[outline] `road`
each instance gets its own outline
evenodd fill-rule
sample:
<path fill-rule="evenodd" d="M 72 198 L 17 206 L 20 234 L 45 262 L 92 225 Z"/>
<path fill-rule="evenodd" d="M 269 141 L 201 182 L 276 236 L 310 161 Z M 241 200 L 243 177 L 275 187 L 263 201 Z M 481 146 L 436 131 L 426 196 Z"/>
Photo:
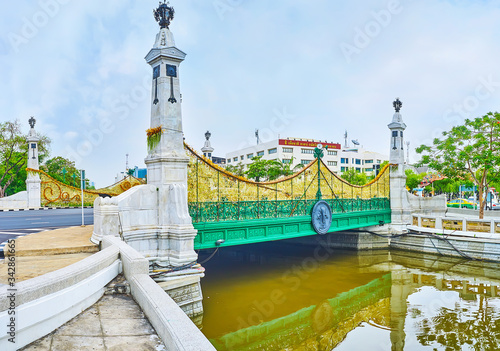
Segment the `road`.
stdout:
<path fill-rule="evenodd" d="M 7 240 L 28 234 L 64 227 L 77 226 L 82 224 L 82 220 L 81 209 L 77 208 L 73 209 L 60 209 L 48 210 L 26 211 L 18 211 L 0 212 L 0 257 L 3 256 L 3 245 Z M 85 225 L 93 225 L 93 208 L 84 209 L 84 221 Z"/>
<path fill-rule="evenodd" d="M 18 211 L 0 212 L 0 231 L 15 229 L 29 229 L 36 228 L 59 227 L 82 225 L 81 213 L 81 209 L 76 208 L 74 209 L 60 209 L 48 210 L 26 211 Z M 84 208 L 84 216 L 85 224 L 93 224 L 93 208 Z"/>

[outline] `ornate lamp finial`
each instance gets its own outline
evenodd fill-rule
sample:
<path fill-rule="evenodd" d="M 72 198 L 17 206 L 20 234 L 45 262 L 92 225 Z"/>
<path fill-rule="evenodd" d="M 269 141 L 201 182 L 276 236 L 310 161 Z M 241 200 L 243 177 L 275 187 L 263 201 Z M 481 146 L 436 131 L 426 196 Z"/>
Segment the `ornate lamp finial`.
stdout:
<path fill-rule="evenodd" d="M 33 128 L 34 128 L 36 121 L 36 120 L 32 115 L 31 117 L 28 122 L 29 122 L 30 127 Z"/>
<path fill-rule="evenodd" d="M 402 106 L 402 102 L 398 99 L 400 98 L 396 98 L 396 99 L 393 103 L 393 105 L 395 109 L 396 113 L 399 113 Z"/>
<path fill-rule="evenodd" d="M 211 134 L 208 130 L 205 134 L 206 139 L 208 142 L 209 138 L 210 140 Z"/>
<path fill-rule="evenodd" d="M 159 7 L 155 10 L 153 11 L 155 19 L 159 24 L 161 29 L 165 28 L 169 28 L 169 26 L 174 17 L 175 12 L 173 7 L 169 6 L 169 2 L 165 0 L 164 1 L 164 3 L 159 2 Z"/>

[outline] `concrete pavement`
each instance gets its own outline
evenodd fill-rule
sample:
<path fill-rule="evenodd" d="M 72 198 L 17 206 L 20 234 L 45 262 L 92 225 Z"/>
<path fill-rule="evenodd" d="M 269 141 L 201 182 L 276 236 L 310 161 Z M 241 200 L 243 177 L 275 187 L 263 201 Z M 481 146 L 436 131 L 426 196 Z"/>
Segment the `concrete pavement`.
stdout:
<path fill-rule="evenodd" d="M 28 235 L 15 239 L 16 273 L 16 280 L 19 281 L 27 280 L 64 267 L 79 261 L 89 256 L 98 251 L 98 246 L 90 242 L 90 238 L 93 230 L 93 226 L 87 226 L 85 227 L 77 227 L 65 228 L 37 233 Z M 8 276 L 6 263 L 0 266 L 0 283 L 6 284 Z M 4 254 L 8 255 L 7 250 Z"/>
<path fill-rule="evenodd" d="M 167 349 L 139 307 L 130 295 L 104 295 L 100 301 L 49 335 L 27 346 L 20 350 L 27 351 L 66 351 L 70 350 L 89 351 L 134 351 L 138 350 L 145 351 L 163 351 Z"/>
<path fill-rule="evenodd" d="M 167 349 L 139 307 L 130 295 L 125 292 L 124 294 L 114 294 L 104 295 L 101 300 L 64 325 L 48 335 L 27 346 L 21 350 L 32 351 L 36 350 L 45 351 L 89 350 L 124 351 L 140 350 L 163 351 Z M 16 239 L 16 281 L 23 281 L 62 268 L 79 261 L 93 254 L 98 251 L 98 247 L 90 242 L 93 226 L 64 228 L 27 235 Z M 112 287 L 116 284 L 129 285 L 120 274 L 115 280 L 108 285 L 108 293 L 117 292 Z M 7 264 L 0 264 L 0 283 L 6 284 L 7 272 Z"/>

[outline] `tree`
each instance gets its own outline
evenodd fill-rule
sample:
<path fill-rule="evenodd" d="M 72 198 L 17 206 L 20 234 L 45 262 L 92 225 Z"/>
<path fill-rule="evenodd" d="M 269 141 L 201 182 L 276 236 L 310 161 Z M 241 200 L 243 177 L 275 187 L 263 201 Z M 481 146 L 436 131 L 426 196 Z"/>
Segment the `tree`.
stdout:
<path fill-rule="evenodd" d="M 479 194 L 479 218 L 483 219 L 486 202 L 486 193 L 491 183 L 500 179 L 500 158 L 497 154 L 500 150 L 500 113 L 490 113 L 472 120 L 466 119 L 464 125 L 453 127 L 449 132 L 443 132 L 443 139 L 435 138 L 432 146 L 422 145 L 415 150 L 423 156 L 419 164 L 426 165 L 450 178 L 470 179 L 477 187 Z"/>
<path fill-rule="evenodd" d="M 291 169 L 291 163 L 284 163 L 278 160 L 263 160 L 261 155 L 260 156 L 252 158 L 252 163 L 248 165 L 248 169 L 245 173 L 248 178 L 255 179 L 256 182 L 268 180 L 274 180 L 282 176 L 287 176 L 293 174 L 293 172 Z"/>
<path fill-rule="evenodd" d="M 245 168 L 243 164 L 241 163 L 239 163 L 235 165 L 227 165 L 226 168 L 227 171 L 237 176 L 243 177 L 245 174 Z"/>
<path fill-rule="evenodd" d="M 17 120 L 13 122 L 7 121 L 0 124 L 0 198 L 26 189 L 25 185 L 28 147 L 27 144 L 27 136 L 21 132 L 21 123 Z M 48 148 L 50 144 L 50 140 L 48 137 L 38 134 L 40 141 L 38 144 L 39 154 L 39 159 L 42 160 L 48 155 Z"/>
<path fill-rule="evenodd" d="M 56 156 L 46 161 L 44 165 L 40 168 L 53 178 L 68 185 L 80 187 L 81 179 L 81 175 L 80 170 L 76 168 L 75 162 L 60 156 Z M 86 184 L 88 189 L 89 182 L 86 178 Z"/>
<path fill-rule="evenodd" d="M 425 175 L 425 173 L 417 174 L 412 170 L 408 169 L 404 171 L 407 177 L 406 181 L 406 185 L 410 190 L 411 191 L 416 188 L 418 187 L 422 180 Z"/>
<path fill-rule="evenodd" d="M 359 172 L 354 169 L 351 168 L 343 173 L 341 176 L 342 178 L 351 184 L 356 185 L 363 185 L 367 183 L 367 177 L 365 173 L 363 173 Z"/>

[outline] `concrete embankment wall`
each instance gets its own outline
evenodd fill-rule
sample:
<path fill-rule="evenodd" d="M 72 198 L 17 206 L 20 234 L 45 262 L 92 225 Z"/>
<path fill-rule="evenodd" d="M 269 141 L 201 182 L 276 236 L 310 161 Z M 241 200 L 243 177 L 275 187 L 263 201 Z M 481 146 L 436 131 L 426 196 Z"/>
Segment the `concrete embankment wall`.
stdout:
<path fill-rule="evenodd" d="M 451 209 L 446 216 L 431 216 L 423 214 L 413 214 L 412 223 L 408 227 L 409 233 L 391 238 L 390 247 L 396 249 L 414 251 L 462 258 L 495 261 L 500 261 L 500 219 L 494 211 L 485 212 L 485 219 L 478 219 L 478 214 L 474 215 L 472 210 L 460 209 Z"/>
<path fill-rule="evenodd" d="M 15 316 L 15 344 L 9 342 L 10 334 L 0 334 L 0 350 L 4 351 L 17 350 L 46 335 L 70 320 L 95 303 L 103 296 L 105 286 L 123 270 L 124 274 L 130 285 L 132 295 L 147 317 L 164 343 L 168 350 L 216 350 L 213 346 L 162 288 L 149 277 L 149 262 L 139 253 L 116 237 L 108 237 L 103 240 L 103 250 L 68 267 L 31 279 L 17 283 L 14 287 L 4 286 L 0 287 L 0 325 L 7 326 L 11 321 L 10 317 Z M 8 313 L 15 310 L 15 315 Z"/>
<path fill-rule="evenodd" d="M 402 236 L 391 239 L 390 248 L 394 249 L 435 254 L 439 255 L 472 259 L 492 261 L 500 261 L 500 240 L 495 240 L 469 237 L 449 236 L 444 236 L 420 234 L 415 233 Z"/>

